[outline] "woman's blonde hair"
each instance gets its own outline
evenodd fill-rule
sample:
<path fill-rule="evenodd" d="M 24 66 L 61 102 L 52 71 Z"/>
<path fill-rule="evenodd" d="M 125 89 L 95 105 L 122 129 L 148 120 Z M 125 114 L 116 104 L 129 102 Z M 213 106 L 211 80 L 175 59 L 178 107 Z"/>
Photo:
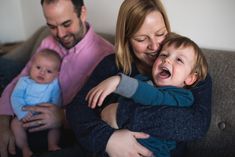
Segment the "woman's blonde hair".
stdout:
<path fill-rule="evenodd" d="M 162 0 L 124 0 L 119 10 L 119 13 L 117 21 L 116 30 L 115 44 L 116 56 L 116 63 L 118 68 L 124 70 L 122 71 L 126 74 L 130 74 L 132 70 L 131 66 L 133 61 L 133 53 L 131 53 L 131 46 L 129 42 L 130 38 L 139 30 L 142 25 L 144 21 L 146 16 L 150 13 L 154 11 L 158 11 L 162 14 L 166 27 L 167 31 L 170 32 L 170 26 L 168 18 L 164 7 L 161 1 Z"/>

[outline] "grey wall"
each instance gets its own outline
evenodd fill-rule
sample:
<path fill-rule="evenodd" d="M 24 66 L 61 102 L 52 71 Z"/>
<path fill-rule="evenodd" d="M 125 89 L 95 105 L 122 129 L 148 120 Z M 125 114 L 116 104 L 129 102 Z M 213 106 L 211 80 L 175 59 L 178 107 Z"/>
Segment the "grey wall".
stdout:
<path fill-rule="evenodd" d="M 163 0 L 169 16 L 173 31 L 189 37 L 198 43 L 201 47 L 217 49 L 231 50 L 235 50 L 235 8 L 235 0 Z M 0 27 L 0 42 L 9 42 L 23 40 L 27 39 L 36 29 L 45 24 L 40 4 L 40 0 L 0 0 L 0 18 L 1 22 Z M 97 32 L 101 32 L 110 34 L 114 34 L 117 15 L 119 7 L 123 0 L 84 0 L 88 10 L 88 21 L 93 24 L 93 26 Z"/>

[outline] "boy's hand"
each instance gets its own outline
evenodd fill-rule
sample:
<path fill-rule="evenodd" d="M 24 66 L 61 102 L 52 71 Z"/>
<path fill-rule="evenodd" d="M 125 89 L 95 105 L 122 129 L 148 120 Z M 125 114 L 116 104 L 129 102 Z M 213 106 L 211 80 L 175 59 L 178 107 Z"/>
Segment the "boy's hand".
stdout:
<path fill-rule="evenodd" d="M 115 91 L 117 87 L 120 82 L 120 76 L 113 76 L 103 81 L 95 87 L 91 89 L 88 93 L 86 97 L 86 99 L 88 102 L 88 106 L 92 108 L 94 108 L 98 105 L 99 106 L 101 106 L 106 97 L 110 94 Z"/>

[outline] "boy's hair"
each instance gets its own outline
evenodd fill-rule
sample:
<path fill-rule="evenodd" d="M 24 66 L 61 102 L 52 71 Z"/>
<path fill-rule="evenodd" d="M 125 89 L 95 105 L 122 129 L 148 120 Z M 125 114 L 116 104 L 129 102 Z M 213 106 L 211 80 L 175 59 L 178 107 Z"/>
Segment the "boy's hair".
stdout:
<path fill-rule="evenodd" d="M 42 56 L 48 58 L 49 58 L 56 62 L 58 66 L 58 72 L 60 70 L 61 62 L 62 64 L 62 59 L 58 53 L 54 50 L 50 49 L 43 49 L 33 57 L 40 56 Z"/>
<path fill-rule="evenodd" d="M 172 33 L 168 33 L 166 37 L 162 43 L 162 47 L 165 46 L 174 46 L 175 48 L 184 47 L 191 47 L 195 50 L 194 51 L 196 58 L 196 60 L 194 66 L 192 70 L 192 73 L 196 73 L 197 77 L 197 80 L 190 87 L 195 85 L 200 81 L 205 79 L 207 75 L 208 71 L 208 64 L 204 55 L 202 51 L 196 43 L 187 37 L 171 32 Z"/>
<path fill-rule="evenodd" d="M 71 1 L 73 5 L 75 10 L 76 10 L 78 18 L 79 16 L 80 18 L 81 13 L 81 9 L 83 5 L 84 7 L 84 1 L 82 0 L 71 0 Z M 53 3 L 55 3 L 61 0 L 41 0 L 41 4 L 43 7 L 44 2 L 48 4 Z"/>

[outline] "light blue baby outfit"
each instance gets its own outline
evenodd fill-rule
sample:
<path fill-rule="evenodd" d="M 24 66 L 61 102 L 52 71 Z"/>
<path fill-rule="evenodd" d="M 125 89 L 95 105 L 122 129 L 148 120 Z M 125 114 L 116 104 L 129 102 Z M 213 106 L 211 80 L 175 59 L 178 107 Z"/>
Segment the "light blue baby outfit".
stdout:
<path fill-rule="evenodd" d="M 40 84 L 31 79 L 27 76 L 22 76 L 19 80 L 16 85 L 11 96 L 11 102 L 13 110 L 19 120 L 20 120 L 28 114 L 28 111 L 24 111 L 23 112 L 22 107 L 27 106 L 34 106 L 43 103 L 49 103 L 61 106 L 61 90 L 60 88 L 58 79 L 54 79 L 51 83 L 47 84 Z"/>

